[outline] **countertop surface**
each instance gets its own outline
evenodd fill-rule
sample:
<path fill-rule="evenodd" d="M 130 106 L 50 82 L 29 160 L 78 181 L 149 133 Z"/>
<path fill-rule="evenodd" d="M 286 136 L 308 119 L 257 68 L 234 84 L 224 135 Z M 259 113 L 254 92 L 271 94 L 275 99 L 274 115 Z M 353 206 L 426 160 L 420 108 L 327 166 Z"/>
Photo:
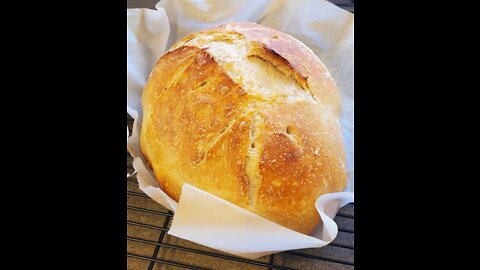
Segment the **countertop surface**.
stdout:
<path fill-rule="evenodd" d="M 354 269 L 354 204 L 350 204 L 341 209 L 335 218 L 339 228 L 338 237 L 328 246 L 321 248 L 290 251 L 263 257 L 255 260 L 248 260 L 211 249 L 167 234 L 172 218 L 172 213 L 145 195 L 139 188 L 135 176 L 127 177 L 127 269 L 143 270 L 152 269 L 219 269 L 246 270 L 253 269 Z M 153 8 L 159 0 L 127 0 L 127 8 Z M 354 0 L 335 0 L 330 1 L 349 11 L 354 12 Z M 127 150 L 127 172 L 132 174 L 133 170 L 131 163 L 132 159 Z M 127 122 L 131 133 L 132 120 L 127 114 Z"/>

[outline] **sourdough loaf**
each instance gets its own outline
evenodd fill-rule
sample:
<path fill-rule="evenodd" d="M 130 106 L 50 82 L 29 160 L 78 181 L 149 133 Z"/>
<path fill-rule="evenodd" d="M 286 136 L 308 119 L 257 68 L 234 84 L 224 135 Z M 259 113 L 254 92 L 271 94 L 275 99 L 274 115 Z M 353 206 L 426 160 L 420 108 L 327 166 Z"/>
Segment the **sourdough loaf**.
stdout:
<path fill-rule="evenodd" d="M 327 69 L 314 53 L 301 42 L 291 36 L 273 29 L 249 22 L 238 22 L 195 33 L 176 43 L 154 66 L 142 96 L 143 116 L 141 135 L 141 151 L 152 168 L 161 188 L 171 197 L 178 201 L 183 183 L 188 183 L 293 230 L 308 234 L 317 226 L 320 220 L 315 205 L 316 199 L 322 194 L 341 191 L 346 184 L 345 155 L 339 120 L 341 108 L 341 99 L 334 81 Z"/>

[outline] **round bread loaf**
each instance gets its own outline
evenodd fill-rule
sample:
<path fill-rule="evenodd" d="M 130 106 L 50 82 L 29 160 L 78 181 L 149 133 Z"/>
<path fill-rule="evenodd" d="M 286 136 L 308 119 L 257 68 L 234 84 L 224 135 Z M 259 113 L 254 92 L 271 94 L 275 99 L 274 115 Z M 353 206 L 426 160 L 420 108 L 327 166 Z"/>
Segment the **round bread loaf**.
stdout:
<path fill-rule="evenodd" d="M 154 66 L 142 96 L 143 116 L 141 135 L 141 150 L 152 169 L 161 188 L 172 198 L 178 201 L 183 183 L 188 183 L 286 227 L 299 232 L 309 234 L 321 222 L 314 203 L 321 194 L 342 191 L 346 184 L 345 154 L 339 120 L 341 108 L 341 99 L 334 81 L 323 63 L 301 42 L 291 36 L 273 29 L 249 22 L 238 22 L 195 33 L 176 43 Z"/>

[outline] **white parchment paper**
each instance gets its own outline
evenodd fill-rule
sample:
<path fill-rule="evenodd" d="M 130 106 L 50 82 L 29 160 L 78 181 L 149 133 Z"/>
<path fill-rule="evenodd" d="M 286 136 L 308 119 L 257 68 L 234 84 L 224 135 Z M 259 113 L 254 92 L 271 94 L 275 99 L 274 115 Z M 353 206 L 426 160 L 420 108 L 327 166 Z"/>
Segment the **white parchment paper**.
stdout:
<path fill-rule="evenodd" d="M 139 9 L 127 9 L 127 111 L 135 120 L 132 134 L 127 140 L 127 147 L 134 159 L 133 165 L 136 171 L 140 189 L 157 202 L 175 212 L 169 234 L 229 253 L 248 258 L 254 258 L 286 250 L 326 246 L 335 238 L 338 232 L 338 228 L 332 219 L 340 208 L 353 200 L 354 174 L 353 157 L 353 26 L 353 15 L 323 0 L 259 0 L 255 1 L 239 0 L 163 0 L 156 5 L 157 10 Z M 336 81 L 342 96 L 342 132 L 346 148 L 348 180 L 345 192 L 327 194 L 318 198 L 316 206 L 323 223 L 309 236 L 296 232 L 274 223 L 204 191 L 187 184 L 184 185 L 179 203 L 170 198 L 159 188 L 152 171 L 145 164 L 139 148 L 139 135 L 141 131 L 142 110 L 140 101 L 143 87 L 155 62 L 173 43 L 191 33 L 231 21 L 252 21 L 287 33 L 297 38 L 311 48 L 327 67 Z"/>

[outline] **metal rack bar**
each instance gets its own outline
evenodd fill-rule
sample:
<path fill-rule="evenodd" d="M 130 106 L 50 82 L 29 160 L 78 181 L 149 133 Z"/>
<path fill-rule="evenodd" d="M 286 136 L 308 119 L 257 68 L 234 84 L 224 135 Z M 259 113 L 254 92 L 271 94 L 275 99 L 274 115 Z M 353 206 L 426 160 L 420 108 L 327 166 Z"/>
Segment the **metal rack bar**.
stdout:
<path fill-rule="evenodd" d="M 337 216 L 341 217 L 352 218 L 353 220 L 354 216 L 353 215 L 341 213 L 337 213 Z"/>
<path fill-rule="evenodd" d="M 152 255 L 152 259 L 156 259 L 161 246 L 160 245 L 156 245 L 154 251 Z M 166 230 L 162 230 L 159 237 L 158 242 L 158 243 L 162 243 L 163 240 L 165 235 Z M 167 216 L 162 227 L 162 228 L 167 229 L 168 224 L 170 220 L 170 216 Z M 152 270 L 155 262 L 153 261 L 151 261 L 149 265 L 148 270 Z"/>
<path fill-rule="evenodd" d="M 147 213 L 164 216 L 173 217 L 173 214 L 170 212 L 165 212 L 153 210 L 148 209 L 144 208 L 142 208 L 134 206 L 127 205 L 127 209 L 128 209 L 141 212 Z"/>
<path fill-rule="evenodd" d="M 149 198 L 149 199 L 151 198 L 146 195 L 147 194 L 131 191 L 127 191 L 127 195 L 131 195 L 145 198 Z"/>
<path fill-rule="evenodd" d="M 354 230 L 352 230 L 344 228 L 338 228 L 338 231 L 350 233 L 354 233 Z"/>
<path fill-rule="evenodd" d="M 155 259 L 148 257 L 143 256 L 129 253 L 127 253 L 127 257 L 131 257 L 134 258 L 148 261 L 158 263 L 184 268 L 188 269 L 197 270 L 209 270 L 209 269 L 192 266 L 184 264 L 166 260 L 160 259 Z"/>
<path fill-rule="evenodd" d="M 273 265 L 274 261 L 274 256 L 275 256 L 273 253 L 271 256 L 270 254 L 269 261 L 269 265 Z M 268 269 L 269 270 L 273 269 L 269 266 Z"/>
<path fill-rule="evenodd" d="M 320 260 L 327 261 L 340 264 L 353 265 L 354 265 L 352 262 L 340 259 L 336 259 L 318 255 L 314 255 L 302 253 L 294 251 L 286 251 L 283 253 L 295 256 L 303 257 L 308 258 Z"/>
<path fill-rule="evenodd" d="M 245 259 L 239 257 L 235 257 L 211 252 L 194 249 L 184 247 L 176 245 L 155 242 L 153 241 L 131 237 L 127 237 L 127 240 L 153 245 L 166 247 L 179 250 L 198 254 L 213 257 L 229 260 L 260 266 L 267 267 L 275 269 L 284 270 L 293 270 L 291 268 L 275 265 L 272 263 L 266 263 Z"/>
<path fill-rule="evenodd" d="M 153 225 L 141 223 L 136 222 L 127 220 L 127 225 L 131 225 L 145 228 L 157 230 L 164 231 L 168 231 L 168 228 L 165 228 Z"/>

